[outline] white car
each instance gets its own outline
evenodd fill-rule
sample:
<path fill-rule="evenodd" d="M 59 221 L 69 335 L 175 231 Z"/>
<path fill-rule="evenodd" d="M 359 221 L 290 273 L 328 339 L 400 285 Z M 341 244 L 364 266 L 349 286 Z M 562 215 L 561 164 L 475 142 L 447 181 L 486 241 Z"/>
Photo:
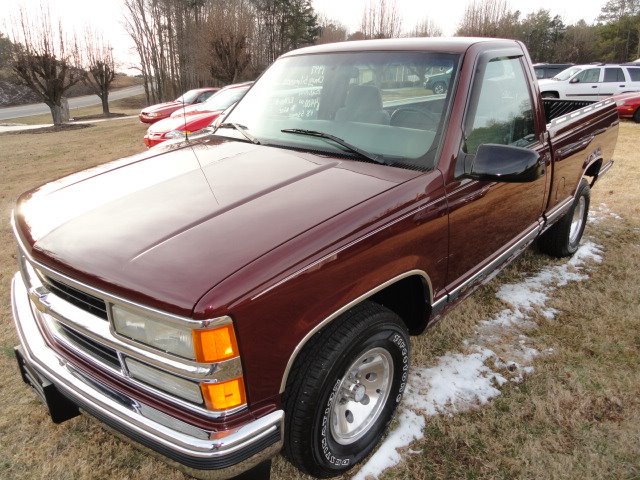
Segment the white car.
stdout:
<path fill-rule="evenodd" d="M 634 65 L 590 65 L 571 66 L 552 78 L 538 81 L 542 97 L 575 100 L 597 101 L 620 93 L 640 91 L 640 66 Z"/>

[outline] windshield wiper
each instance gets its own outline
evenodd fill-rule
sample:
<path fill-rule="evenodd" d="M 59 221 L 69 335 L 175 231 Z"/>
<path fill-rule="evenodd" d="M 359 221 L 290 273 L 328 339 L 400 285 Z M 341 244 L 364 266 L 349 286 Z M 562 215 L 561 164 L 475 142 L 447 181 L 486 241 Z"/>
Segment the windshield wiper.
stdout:
<path fill-rule="evenodd" d="M 253 136 L 247 132 L 247 127 L 243 125 L 231 122 L 226 122 L 221 124 L 211 133 L 215 133 L 218 129 L 225 128 L 230 128 L 234 129 L 238 131 L 247 139 L 253 144 L 260 145 L 260 142 Z"/>
<path fill-rule="evenodd" d="M 281 132 L 310 136 L 326 139 L 328 139 L 342 146 L 351 152 L 376 163 L 387 165 L 382 156 L 370 153 L 356 146 L 351 144 L 340 138 L 328 133 L 314 130 L 292 128 L 290 129 L 282 129 Z"/>

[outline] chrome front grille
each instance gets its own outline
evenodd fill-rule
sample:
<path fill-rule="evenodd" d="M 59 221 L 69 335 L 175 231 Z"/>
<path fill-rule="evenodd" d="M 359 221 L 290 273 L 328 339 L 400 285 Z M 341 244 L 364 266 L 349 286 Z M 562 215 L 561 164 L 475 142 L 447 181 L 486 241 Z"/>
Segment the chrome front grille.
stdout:
<path fill-rule="evenodd" d="M 58 323 L 56 327 L 63 337 L 66 340 L 89 356 L 102 362 L 117 370 L 121 370 L 121 364 L 116 351 L 115 350 L 98 343 L 87 337 L 62 324 Z"/>
<path fill-rule="evenodd" d="M 104 320 L 108 320 L 107 309 L 105 301 L 75 288 L 65 284 L 45 275 L 40 275 L 41 279 L 47 288 L 61 298 L 78 307 Z"/>
<path fill-rule="evenodd" d="M 215 363 L 200 363 L 175 356 L 120 336 L 113 331 L 107 313 L 111 304 L 116 303 L 144 311 L 145 308 L 83 284 L 52 270 L 27 257 L 21 247 L 18 258 L 21 273 L 36 316 L 42 327 L 50 333 L 56 343 L 86 361 L 108 369 L 109 374 L 132 385 L 139 390 L 155 396 L 187 410 L 212 418 L 228 415 L 244 409 L 245 405 L 224 411 L 208 410 L 203 403 L 194 402 L 142 382 L 131 376 L 126 364 L 129 359 L 136 360 L 149 368 L 155 369 L 188 382 L 216 382 L 242 376 L 242 367 L 238 358 Z M 194 326 L 203 328 L 197 321 L 179 318 L 178 321 L 193 322 Z M 151 309 L 150 315 L 165 315 Z"/>

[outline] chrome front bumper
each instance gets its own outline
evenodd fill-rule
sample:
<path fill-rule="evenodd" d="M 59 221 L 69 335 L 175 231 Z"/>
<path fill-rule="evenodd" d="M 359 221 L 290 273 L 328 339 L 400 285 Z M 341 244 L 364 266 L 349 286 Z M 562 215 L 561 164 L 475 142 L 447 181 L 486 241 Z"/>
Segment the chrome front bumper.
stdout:
<path fill-rule="evenodd" d="M 34 310 L 22 279 L 19 273 L 14 276 L 12 284 L 12 305 L 14 319 L 21 344 L 20 351 L 24 362 L 46 380 L 52 383 L 61 394 L 86 412 L 97 418 L 113 430 L 160 456 L 165 461 L 194 476 L 209 479 L 227 479 L 246 471 L 275 455 L 282 447 L 284 414 L 281 409 L 236 429 L 217 432 L 205 430 L 186 423 L 101 384 L 99 380 L 91 377 L 77 369 L 48 346 L 39 329 L 35 315 L 44 315 Z"/>

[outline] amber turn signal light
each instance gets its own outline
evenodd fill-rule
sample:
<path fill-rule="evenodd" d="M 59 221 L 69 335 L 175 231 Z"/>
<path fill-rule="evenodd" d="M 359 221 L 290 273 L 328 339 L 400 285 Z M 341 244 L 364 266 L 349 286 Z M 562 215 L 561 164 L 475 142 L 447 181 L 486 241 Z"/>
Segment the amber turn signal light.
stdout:
<path fill-rule="evenodd" d="M 193 330 L 193 342 L 197 361 L 206 363 L 222 361 L 239 356 L 239 352 L 236 338 L 232 322 L 228 324 L 214 329 L 206 330 Z"/>
<path fill-rule="evenodd" d="M 221 410 L 230 409 L 242 405 L 246 403 L 246 395 L 242 376 L 229 381 L 218 383 L 202 383 L 201 388 L 206 407 L 210 410 Z"/>

